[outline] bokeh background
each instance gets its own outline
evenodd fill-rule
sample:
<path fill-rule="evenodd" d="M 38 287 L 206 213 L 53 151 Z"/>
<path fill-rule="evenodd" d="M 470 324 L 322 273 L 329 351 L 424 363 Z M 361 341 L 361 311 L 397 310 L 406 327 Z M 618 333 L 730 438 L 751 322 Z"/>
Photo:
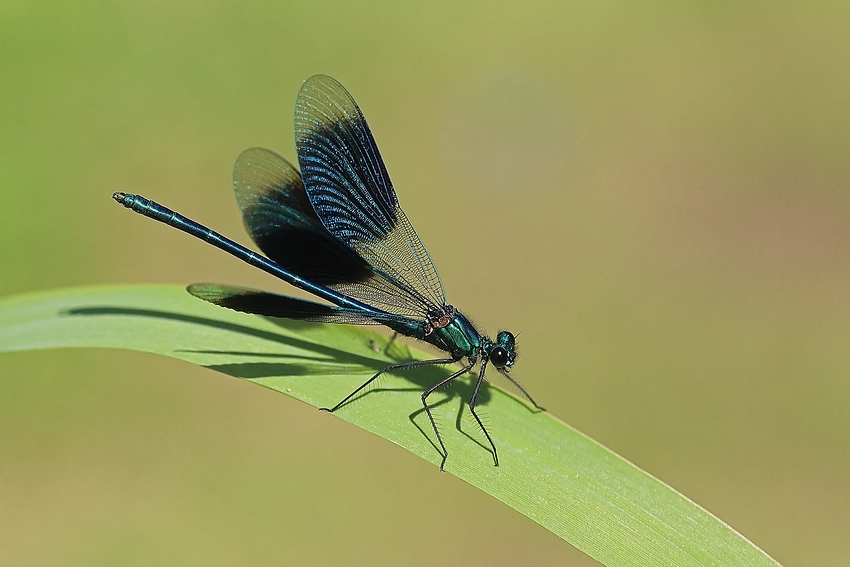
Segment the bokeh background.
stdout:
<path fill-rule="evenodd" d="M 487 330 L 522 330 L 517 376 L 550 411 L 647 470 L 715 513 L 786 565 L 850 565 L 850 164 L 850 4 L 843 2 L 366 2 L 49 2 L 5 0 L 0 19 L 0 296 L 67 286 L 119 283 L 220 281 L 287 291 L 285 286 L 189 237 L 123 210 L 109 199 L 114 190 L 142 193 L 247 243 L 230 187 L 231 164 L 243 148 L 262 144 L 293 160 L 292 106 L 302 81 L 314 73 L 332 74 L 352 92 L 367 116 L 404 206 L 440 269 L 450 299 Z M 182 363 L 128 352 L 60 351 L 0 355 L 0 565 L 595 565 L 593 561 L 521 516 L 395 446 L 270 391 Z"/>

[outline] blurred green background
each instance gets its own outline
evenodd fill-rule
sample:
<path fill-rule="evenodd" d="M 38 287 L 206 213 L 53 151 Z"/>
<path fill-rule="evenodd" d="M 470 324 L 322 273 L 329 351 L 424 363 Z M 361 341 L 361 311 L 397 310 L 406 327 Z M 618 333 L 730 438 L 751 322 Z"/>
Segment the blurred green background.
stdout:
<path fill-rule="evenodd" d="M 231 164 L 242 149 L 261 144 L 295 160 L 291 115 L 301 81 L 317 72 L 342 81 L 364 109 L 404 206 L 441 272 L 449 299 L 486 329 L 522 331 L 516 375 L 548 410 L 665 481 L 726 521 L 786 565 L 847 565 L 850 554 L 850 264 L 850 4 L 843 2 L 556 3 L 234 2 L 65 3 L 6 0 L 0 17 L 0 296 L 55 287 L 112 283 L 220 281 L 288 292 L 286 286 L 189 237 L 120 209 L 109 197 L 113 190 L 141 193 L 247 243 L 230 187 Z M 0 355 L 0 564 L 7 565 L 594 565 L 592 561 L 520 515 L 398 448 L 278 394 L 190 365 L 135 353 L 90 350 Z"/>

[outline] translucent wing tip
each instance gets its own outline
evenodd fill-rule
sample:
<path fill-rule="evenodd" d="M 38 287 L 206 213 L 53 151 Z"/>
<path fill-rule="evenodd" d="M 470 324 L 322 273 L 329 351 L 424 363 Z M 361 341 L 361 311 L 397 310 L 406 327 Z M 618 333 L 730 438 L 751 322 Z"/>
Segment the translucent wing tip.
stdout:
<path fill-rule="evenodd" d="M 305 80 L 300 91 L 304 91 L 305 89 L 320 88 L 324 87 L 347 92 L 340 82 L 328 75 L 324 74 L 315 74 Z"/>

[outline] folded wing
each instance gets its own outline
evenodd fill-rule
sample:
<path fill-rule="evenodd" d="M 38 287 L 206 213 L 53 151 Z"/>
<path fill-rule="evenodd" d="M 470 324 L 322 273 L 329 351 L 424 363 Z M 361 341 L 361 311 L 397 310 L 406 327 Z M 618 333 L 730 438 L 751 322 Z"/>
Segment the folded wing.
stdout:
<path fill-rule="evenodd" d="M 328 76 L 317 75 L 307 80 L 298 95 L 295 113 L 296 148 L 305 190 L 316 214 L 326 229 L 348 246 L 370 265 L 375 275 L 370 278 L 330 284 L 335 290 L 391 313 L 419 318 L 442 313 L 445 297 L 439 276 L 423 244 L 400 207 L 390 179 L 364 116 L 351 96 L 338 82 Z"/>

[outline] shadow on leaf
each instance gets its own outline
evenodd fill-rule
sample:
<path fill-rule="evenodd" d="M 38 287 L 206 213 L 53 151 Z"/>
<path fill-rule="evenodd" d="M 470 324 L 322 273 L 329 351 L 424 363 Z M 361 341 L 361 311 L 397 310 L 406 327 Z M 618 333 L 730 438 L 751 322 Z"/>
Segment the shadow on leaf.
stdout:
<path fill-rule="evenodd" d="M 189 352 L 235 356 L 279 358 L 280 362 L 253 362 L 210 365 L 205 367 L 242 379 L 253 379 L 285 376 L 363 374 L 364 382 L 372 375 L 388 365 L 387 360 L 365 356 L 307 340 L 235 323 L 204 317 L 160 310 L 109 306 L 94 306 L 69 309 L 61 314 L 72 316 L 133 316 L 163 319 L 204 326 L 241 334 L 317 353 L 316 357 L 297 356 L 280 353 L 262 353 L 220 350 L 194 350 Z M 423 390 L 447 376 L 447 370 L 435 366 L 414 369 L 396 374 Z M 472 393 L 472 385 L 468 378 L 454 381 L 445 392 L 451 397 L 459 396 L 464 400 L 468 400 Z M 323 324 L 272 318 L 264 318 L 294 333 Z M 396 341 L 383 339 L 385 354 L 407 354 L 409 360 L 409 351 Z M 409 391 L 404 388 L 384 388 L 372 387 L 352 399 L 349 404 L 381 391 Z M 479 404 L 486 404 L 491 397 L 487 388 L 483 388 L 479 393 Z"/>

